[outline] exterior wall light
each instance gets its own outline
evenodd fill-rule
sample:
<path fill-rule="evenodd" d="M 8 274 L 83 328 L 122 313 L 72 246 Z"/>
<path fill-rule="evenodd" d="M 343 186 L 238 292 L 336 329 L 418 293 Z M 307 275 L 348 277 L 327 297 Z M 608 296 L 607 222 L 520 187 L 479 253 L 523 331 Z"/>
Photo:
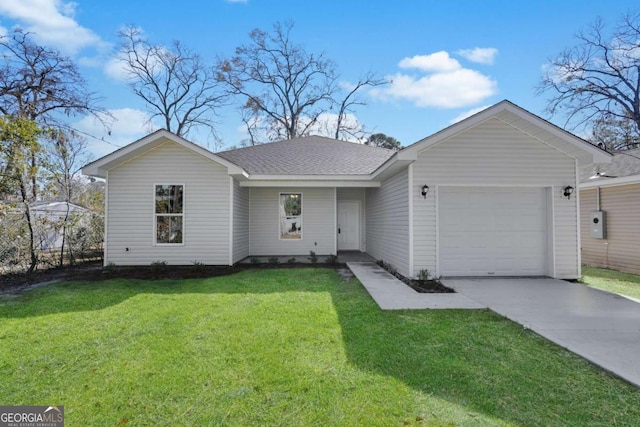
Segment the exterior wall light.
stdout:
<path fill-rule="evenodd" d="M 570 200 L 571 197 L 572 192 L 573 194 L 574 189 L 572 186 L 565 186 L 563 190 L 563 196 Z"/>
<path fill-rule="evenodd" d="M 429 188 L 428 184 L 421 187 L 421 194 L 426 200 L 427 193 L 428 195 Z"/>

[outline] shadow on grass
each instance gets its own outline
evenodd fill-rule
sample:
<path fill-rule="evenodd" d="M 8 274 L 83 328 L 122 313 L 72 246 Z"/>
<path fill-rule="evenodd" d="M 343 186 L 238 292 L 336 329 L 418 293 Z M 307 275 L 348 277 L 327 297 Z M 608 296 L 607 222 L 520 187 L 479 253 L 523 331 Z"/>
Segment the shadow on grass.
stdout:
<path fill-rule="evenodd" d="M 61 313 L 104 309 L 143 294 L 256 294 L 321 292 L 330 294 L 338 318 L 348 362 L 360 370 L 396 379 L 427 396 L 434 396 L 505 422 L 523 425 L 617 425 L 636 425 L 640 417 L 640 392 L 631 386 L 598 370 L 587 362 L 548 342 L 531 332 L 486 310 L 474 311 L 451 310 L 381 311 L 362 287 L 355 283 L 347 284 L 330 270 L 269 270 L 247 271 L 231 276 L 208 279 L 148 281 L 119 280 L 66 283 L 39 289 L 0 305 L 0 318 L 17 318 Z"/>

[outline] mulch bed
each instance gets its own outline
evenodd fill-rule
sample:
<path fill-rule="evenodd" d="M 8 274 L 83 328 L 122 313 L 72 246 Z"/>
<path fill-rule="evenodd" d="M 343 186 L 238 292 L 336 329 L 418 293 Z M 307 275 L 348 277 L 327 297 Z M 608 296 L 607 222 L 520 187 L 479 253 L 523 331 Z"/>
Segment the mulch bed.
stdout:
<path fill-rule="evenodd" d="M 420 293 L 455 293 L 454 290 L 444 285 L 440 282 L 431 280 L 426 281 L 422 281 L 409 279 L 403 277 L 401 280 L 409 286 L 415 290 Z"/>
<path fill-rule="evenodd" d="M 30 274 L 25 273 L 0 275 L 0 293 L 13 292 L 20 292 L 36 284 L 63 280 L 68 281 L 72 280 L 93 281 L 120 278 L 148 280 L 171 279 L 177 280 L 182 279 L 203 278 L 223 276 L 249 269 L 268 268 L 346 268 L 346 264 L 306 263 L 283 263 L 237 264 L 233 266 L 208 266 L 204 265 L 190 266 L 174 266 L 164 265 L 123 267 L 125 266 L 103 267 L 101 261 L 94 261 L 72 266 L 67 266 L 60 268 L 53 268 L 34 272 Z"/>
<path fill-rule="evenodd" d="M 454 290 L 444 285 L 437 279 L 431 280 L 423 280 L 408 278 L 397 272 L 398 271 L 389 264 L 385 263 L 380 259 L 376 264 L 401 281 L 419 293 L 456 293 Z"/>

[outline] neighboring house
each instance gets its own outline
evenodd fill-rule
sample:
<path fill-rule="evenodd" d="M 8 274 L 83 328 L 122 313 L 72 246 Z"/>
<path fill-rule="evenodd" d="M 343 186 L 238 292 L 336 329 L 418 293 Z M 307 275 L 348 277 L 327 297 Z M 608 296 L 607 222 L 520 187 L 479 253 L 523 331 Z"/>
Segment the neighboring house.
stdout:
<path fill-rule="evenodd" d="M 34 219 L 34 223 L 37 229 L 38 240 L 37 244 L 39 249 L 44 250 L 61 249 L 63 241 L 63 227 L 66 217 L 69 225 L 87 225 L 91 211 L 81 206 L 68 202 L 63 201 L 61 202 L 38 202 L 30 205 L 30 210 Z"/>
<path fill-rule="evenodd" d="M 581 274 L 577 195 L 567 197 L 564 193 L 578 186 L 578 166 L 608 162 L 611 155 L 505 100 L 398 152 L 320 137 L 308 137 L 227 151 L 216 154 L 161 129 L 84 167 L 82 173 L 107 179 L 105 261 L 121 265 L 148 265 L 155 261 L 182 264 L 201 263 L 230 265 L 250 256 L 307 256 L 310 250 L 324 256 L 344 250 L 363 251 L 394 266 L 402 275 L 413 276 L 425 268 L 434 276 L 544 276 L 575 279 Z"/>
<path fill-rule="evenodd" d="M 640 275 L 640 149 L 615 152 L 611 164 L 587 166 L 581 169 L 580 200 L 582 243 L 582 258 L 584 264 L 599 267 L 610 268 Z M 598 223 L 604 233 L 599 237 L 593 223 L 594 216 L 598 219 Z M 595 213 L 604 211 L 604 215 Z"/>

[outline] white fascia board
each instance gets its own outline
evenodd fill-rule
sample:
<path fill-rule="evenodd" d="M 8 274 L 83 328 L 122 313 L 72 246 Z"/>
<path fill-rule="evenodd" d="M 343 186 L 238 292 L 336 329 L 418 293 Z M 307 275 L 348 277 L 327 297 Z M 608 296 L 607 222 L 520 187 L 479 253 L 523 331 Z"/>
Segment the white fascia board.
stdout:
<path fill-rule="evenodd" d="M 579 189 L 587 189 L 601 187 L 605 187 L 640 183 L 640 175 L 634 175 L 630 176 L 616 178 L 599 178 L 592 181 L 581 183 L 579 185 Z"/>
<path fill-rule="evenodd" d="M 542 128 L 553 135 L 574 145 L 578 148 L 591 154 L 593 159 L 593 163 L 610 163 L 613 156 L 605 151 L 576 136 L 569 132 L 557 127 L 552 124 L 521 108 L 509 103 L 504 109 L 524 120 L 531 122 Z"/>
<path fill-rule="evenodd" d="M 371 175 L 262 175 L 254 174 L 249 176 L 249 180 L 254 181 L 295 181 L 299 180 L 312 181 L 368 181 L 372 180 Z"/>
<path fill-rule="evenodd" d="M 230 173 L 231 176 L 239 182 L 245 181 L 249 179 L 249 175 L 246 171 L 242 170 L 241 169 L 240 173 Z"/>
<path fill-rule="evenodd" d="M 242 187 L 380 187 L 381 183 L 379 181 L 363 180 L 344 180 L 340 179 L 336 180 L 311 180 L 307 177 L 303 177 L 299 179 L 273 180 L 254 180 L 240 181 L 239 184 Z"/>

